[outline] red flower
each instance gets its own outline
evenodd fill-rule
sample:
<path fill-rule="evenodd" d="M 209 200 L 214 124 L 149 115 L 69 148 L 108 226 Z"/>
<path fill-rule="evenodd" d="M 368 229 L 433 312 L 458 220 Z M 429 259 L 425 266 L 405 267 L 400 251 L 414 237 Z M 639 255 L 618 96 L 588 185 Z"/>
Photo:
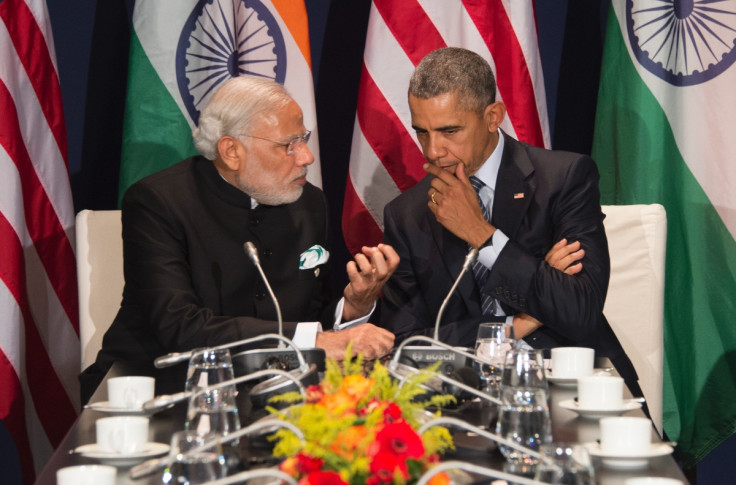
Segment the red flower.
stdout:
<path fill-rule="evenodd" d="M 370 481 L 373 483 L 393 483 L 396 471 L 399 471 L 404 479 L 408 479 L 408 471 L 405 458 L 391 452 L 390 450 L 385 449 L 378 452 L 373 458 L 370 464 L 370 470 L 376 479 Z"/>
<path fill-rule="evenodd" d="M 310 385 L 306 390 L 306 402 L 311 404 L 319 402 L 323 395 L 324 395 L 324 391 L 320 385 Z"/>
<path fill-rule="evenodd" d="M 384 411 L 384 421 L 387 423 L 392 423 L 401 420 L 403 416 L 401 409 L 396 403 L 390 402 Z"/>
<path fill-rule="evenodd" d="M 324 464 L 323 460 L 316 458 L 311 457 L 302 453 L 300 453 L 296 456 L 297 460 L 297 469 L 300 474 L 304 475 L 321 470 L 321 469 Z"/>
<path fill-rule="evenodd" d="M 377 450 L 374 448 L 377 453 L 385 452 L 389 452 L 398 456 L 403 460 L 410 458 L 420 459 L 424 455 L 425 451 L 423 443 L 416 432 L 409 424 L 402 420 L 394 423 L 388 423 L 377 433 L 376 438 Z"/>
<path fill-rule="evenodd" d="M 315 471 L 304 477 L 299 481 L 299 485 L 349 485 L 340 476 L 338 473 L 331 471 Z"/>

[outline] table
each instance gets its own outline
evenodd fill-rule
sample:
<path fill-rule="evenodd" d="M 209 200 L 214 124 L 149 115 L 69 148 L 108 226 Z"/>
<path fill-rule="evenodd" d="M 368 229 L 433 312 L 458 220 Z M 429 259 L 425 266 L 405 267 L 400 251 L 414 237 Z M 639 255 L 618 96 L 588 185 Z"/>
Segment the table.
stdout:
<path fill-rule="evenodd" d="M 56 470 L 66 466 L 96 463 L 93 459 L 69 452 L 79 446 L 95 442 L 95 421 L 106 414 L 85 408 L 37 479 L 36 485 L 56 485 Z M 577 414 L 559 406 L 560 402 L 575 397 L 576 390 L 550 384 L 550 406 L 553 441 L 582 442 L 596 441 L 600 437 L 597 421 L 580 418 Z M 112 368 L 89 402 L 107 401 L 106 379 L 123 375 L 148 375 L 156 378 L 156 395 L 169 394 L 182 390 L 186 371 L 186 364 L 166 369 L 154 369 L 151 365 L 118 362 Z M 671 455 L 650 459 L 648 467 L 635 470 L 619 470 L 606 467 L 595 457 L 594 462 L 599 485 L 622 485 L 626 478 L 638 476 L 655 476 L 676 478 L 687 484 L 687 480 Z M 490 444 L 487 440 L 457 432 L 454 439 L 459 449 L 443 459 L 466 460 L 478 465 L 503 469 L 505 460 L 498 450 L 488 451 Z M 187 402 L 182 402 L 169 409 L 153 415 L 150 424 L 151 441 L 169 444 L 171 433 L 183 429 Z M 451 416 L 459 416 L 474 424 L 481 424 L 489 419 L 489 409 L 474 401 L 457 411 L 442 413 Z M 242 439 L 241 451 L 255 466 L 269 459 L 266 450 L 251 446 L 247 439 Z M 127 469 L 121 468 L 118 473 L 117 485 L 160 485 L 160 476 L 154 475 L 138 480 L 132 480 L 127 475 Z M 264 415 L 262 410 L 245 419 L 246 424 Z M 645 416 L 640 409 L 623 414 L 627 416 Z M 660 438 L 652 426 L 652 442 L 661 442 Z M 597 361 L 596 367 L 606 366 L 607 362 Z"/>

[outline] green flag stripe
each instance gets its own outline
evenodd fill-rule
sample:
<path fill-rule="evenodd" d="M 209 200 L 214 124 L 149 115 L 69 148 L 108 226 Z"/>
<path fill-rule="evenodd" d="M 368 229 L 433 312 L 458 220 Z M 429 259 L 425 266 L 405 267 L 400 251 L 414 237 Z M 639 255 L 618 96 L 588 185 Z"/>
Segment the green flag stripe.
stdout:
<path fill-rule="evenodd" d="M 130 64 L 123 133 L 123 143 L 121 169 L 119 187 L 119 200 L 130 185 L 141 178 L 172 165 L 185 158 L 196 154 L 191 135 L 191 129 L 176 103 L 156 72 L 142 47 L 135 30 L 131 37 Z"/>
<path fill-rule="evenodd" d="M 614 13 L 611 9 L 604 53 L 593 153 L 601 171 L 602 204 L 662 203 L 666 208 L 668 223 L 664 325 L 665 360 L 664 369 L 663 425 L 669 438 L 678 441 L 678 450 L 685 466 L 692 466 L 736 430 L 736 326 L 732 323 L 736 298 L 736 243 L 678 151 L 673 134 L 663 111 L 633 66 Z"/>

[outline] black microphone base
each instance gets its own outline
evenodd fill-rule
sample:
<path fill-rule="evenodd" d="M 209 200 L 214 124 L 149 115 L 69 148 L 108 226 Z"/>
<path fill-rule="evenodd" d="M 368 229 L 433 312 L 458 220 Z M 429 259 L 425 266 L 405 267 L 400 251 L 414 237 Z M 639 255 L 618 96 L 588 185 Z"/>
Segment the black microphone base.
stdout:
<path fill-rule="evenodd" d="M 416 368 L 423 369 L 440 361 L 440 364 L 437 370 L 449 376 L 459 369 L 468 366 L 472 366 L 472 360 L 469 358 L 457 352 L 451 350 L 438 347 L 426 346 L 404 346 L 401 357 L 405 363 L 409 363 L 404 358 L 408 359 Z M 458 347 L 459 350 L 472 354 L 472 350 L 464 347 Z"/>
<path fill-rule="evenodd" d="M 263 349 L 253 349 L 240 352 L 232 356 L 233 369 L 236 377 L 253 373 L 254 372 L 268 368 L 275 368 L 287 371 L 299 368 L 299 363 L 295 349 L 268 348 Z M 310 349 L 300 349 L 307 364 L 315 364 L 319 372 L 325 372 L 325 361 L 326 355 L 323 349 L 315 348 Z M 272 365 L 276 363 L 276 367 Z"/>

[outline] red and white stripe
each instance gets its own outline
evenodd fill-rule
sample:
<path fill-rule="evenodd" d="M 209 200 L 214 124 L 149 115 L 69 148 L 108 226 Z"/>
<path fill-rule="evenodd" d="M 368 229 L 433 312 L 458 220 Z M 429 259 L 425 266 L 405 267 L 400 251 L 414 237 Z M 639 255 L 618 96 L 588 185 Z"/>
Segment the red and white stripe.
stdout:
<path fill-rule="evenodd" d="M 347 247 L 354 255 L 362 245 L 379 243 L 382 238 L 384 205 L 402 192 L 411 187 L 425 175 L 421 150 L 412 130 L 407 98 L 408 81 L 415 67 L 427 53 L 442 47 L 451 46 L 465 47 L 483 56 L 493 68 L 498 86 L 497 98 L 507 105 L 508 115 L 502 126 L 505 132 L 518 139 L 539 146 L 550 147 L 550 140 L 543 78 L 538 46 L 533 0 L 374 0 L 371 7 L 358 102 L 343 215 L 342 226 Z"/>
<path fill-rule="evenodd" d="M 20 457 L 24 483 L 30 483 L 74 422 L 79 408 L 79 395 L 76 375 L 79 371 L 79 340 L 77 286 L 73 234 L 74 216 L 68 171 L 66 136 L 52 36 L 45 0 L 2 0 L 0 4 L 0 249 L 0 378 L 0 417 L 12 436 Z"/>

